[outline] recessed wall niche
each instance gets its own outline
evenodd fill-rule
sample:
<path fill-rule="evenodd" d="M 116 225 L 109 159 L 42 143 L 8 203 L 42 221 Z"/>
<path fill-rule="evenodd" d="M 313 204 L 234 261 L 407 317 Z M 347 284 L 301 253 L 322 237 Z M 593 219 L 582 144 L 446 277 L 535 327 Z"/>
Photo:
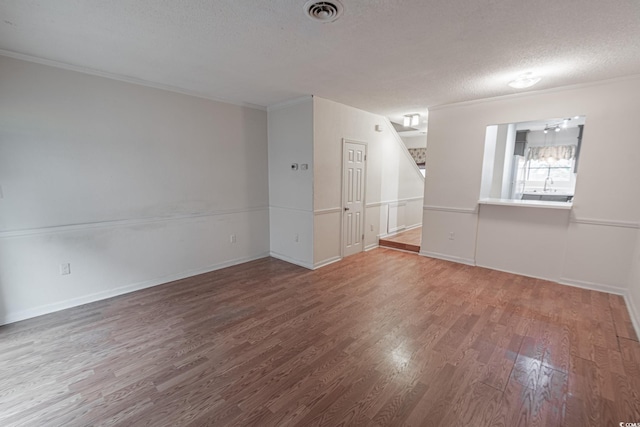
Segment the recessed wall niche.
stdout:
<path fill-rule="evenodd" d="M 547 202 L 561 202 L 568 203 L 573 201 L 586 118 L 583 114 L 569 117 L 553 118 L 524 122 L 490 125 L 486 127 L 482 178 L 480 199 L 529 200 Z"/>

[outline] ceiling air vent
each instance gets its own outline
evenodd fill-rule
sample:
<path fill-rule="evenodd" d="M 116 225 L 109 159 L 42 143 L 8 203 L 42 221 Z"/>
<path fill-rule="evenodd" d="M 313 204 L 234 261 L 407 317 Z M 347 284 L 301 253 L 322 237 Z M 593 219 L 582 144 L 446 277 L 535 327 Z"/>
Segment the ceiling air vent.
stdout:
<path fill-rule="evenodd" d="M 337 0 L 325 1 L 311 0 L 304 4 L 304 8 L 306 15 L 313 20 L 325 23 L 332 22 L 338 19 L 341 15 L 343 11 L 343 7 Z"/>

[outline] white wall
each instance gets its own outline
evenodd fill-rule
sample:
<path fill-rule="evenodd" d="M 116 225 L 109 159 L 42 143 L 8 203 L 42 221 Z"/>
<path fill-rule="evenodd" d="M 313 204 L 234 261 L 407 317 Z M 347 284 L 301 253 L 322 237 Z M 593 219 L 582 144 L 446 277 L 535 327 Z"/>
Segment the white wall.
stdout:
<path fill-rule="evenodd" d="M 427 136 L 425 133 L 424 135 L 408 136 L 400 136 L 403 142 L 407 148 L 427 148 Z"/>
<path fill-rule="evenodd" d="M 314 96 L 313 108 L 314 124 L 314 209 L 315 216 L 314 227 L 314 265 L 318 266 L 339 259 L 341 255 L 341 245 L 340 226 L 342 211 L 341 206 L 342 157 L 343 139 L 367 143 L 367 166 L 365 232 L 365 247 L 377 246 L 378 236 L 386 234 L 387 217 L 389 205 L 399 201 L 405 203 L 404 212 L 404 220 L 406 227 L 419 225 L 421 221 L 421 210 L 424 178 L 399 137 L 388 120 L 384 117 Z M 383 132 L 375 132 L 375 125 L 383 126 Z"/>
<path fill-rule="evenodd" d="M 428 174 L 425 185 L 425 209 L 423 219 L 423 254 L 554 280 L 569 284 L 623 293 L 630 289 L 629 279 L 636 247 L 640 202 L 636 183 L 640 182 L 640 146 L 637 142 L 637 128 L 635 116 L 640 109 L 640 76 L 632 78 L 600 82 L 590 85 L 477 101 L 430 109 L 429 154 L 427 161 Z M 512 123 L 556 117 L 570 117 L 577 115 L 587 115 L 573 207 L 568 217 L 560 211 L 549 212 L 534 208 L 516 208 L 508 206 L 478 206 L 486 125 L 500 123 Z M 455 232 L 454 241 L 447 238 L 449 232 Z"/>
<path fill-rule="evenodd" d="M 637 332 L 640 325 L 640 270 L 640 230 L 636 234 L 636 245 L 632 260 L 632 266 L 629 277 L 629 288 L 627 302 L 630 310 L 632 310 L 632 319 L 635 320 L 634 326 L 635 326 Z"/>
<path fill-rule="evenodd" d="M 481 178 L 480 199 L 489 198 L 509 198 L 511 187 L 511 175 L 513 164 L 513 154 L 515 145 L 516 129 L 515 124 L 500 124 L 487 126 L 485 135 L 483 165 Z"/>
<path fill-rule="evenodd" d="M 512 126 L 508 124 L 497 125 L 497 135 L 495 147 L 494 160 L 493 164 L 500 167 L 495 167 L 493 171 L 492 184 L 490 193 L 490 197 L 499 198 L 501 197 L 503 184 L 504 166 L 506 158 L 507 146 L 509 142 L 508 138 L 510 134 L 509 130 Z M 515 138 L 515 134 L 512 134 L 513 138 Z"/>
<path fill-rule="evenodd" d="M 270 243 L 272 256 L 309 268 L 313 268 L 313 221 L 313 101 L 311 96 L 299 100 L 269 109 L 268 116 L 269 199 L 270 211 Z M 293 163 L 299 164 L 297 170 L 290 169 Z M 308 165 L 307 171 L 301 168 L 302 163 Z"/>
<path fill-rule="evenodd" d="M 0 323 L 6 323 L 268 255 L 269 248 L 268 221 L 267 122 L 266 111 L 231 105 L 12 59 L 0 56 L 0 183 L 3 195 L 0 204 Z M 71 275 L 60 276 L 59 264 L 71 263 Z M 229 242 L 231 234 L 236 235 L 236 243 Z"/>

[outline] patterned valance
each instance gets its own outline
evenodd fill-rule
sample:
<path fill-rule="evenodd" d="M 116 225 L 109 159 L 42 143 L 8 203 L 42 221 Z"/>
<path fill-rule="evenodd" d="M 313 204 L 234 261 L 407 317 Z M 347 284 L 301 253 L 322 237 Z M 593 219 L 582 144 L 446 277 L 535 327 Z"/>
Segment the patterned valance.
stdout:
<path fill-rule="evenodd" d="M 411 155 L 416 163 L 416 164 L 421 165 L 425 165 L 426 159 L 426 148 L 409 148 L 408 150 Z"/>
<path fill-rule="evenodd" d="M 563 159 L 568 160 L 575 159 L 576 155 L 577 145 L 561 145 L 557 146 L 546 146 L 530 147 L 527 156 L 527 160 L 544 160 L 549 158 L 553 158 L 558 160 Z"/>

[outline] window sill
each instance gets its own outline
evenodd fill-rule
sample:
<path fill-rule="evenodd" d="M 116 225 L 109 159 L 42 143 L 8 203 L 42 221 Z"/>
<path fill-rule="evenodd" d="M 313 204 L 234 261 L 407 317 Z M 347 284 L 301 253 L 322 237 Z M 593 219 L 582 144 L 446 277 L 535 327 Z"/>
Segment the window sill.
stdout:
<path fill-rule="evenodd" d="M 478 204 L 491 205 L 525 207 L 542 208 L 551 209 L 570 210 L 572 207 L 572 202 L 554 202 L 534 200 L 521 200 L 509 199 L 487 198 L 478 200 Z"/>

